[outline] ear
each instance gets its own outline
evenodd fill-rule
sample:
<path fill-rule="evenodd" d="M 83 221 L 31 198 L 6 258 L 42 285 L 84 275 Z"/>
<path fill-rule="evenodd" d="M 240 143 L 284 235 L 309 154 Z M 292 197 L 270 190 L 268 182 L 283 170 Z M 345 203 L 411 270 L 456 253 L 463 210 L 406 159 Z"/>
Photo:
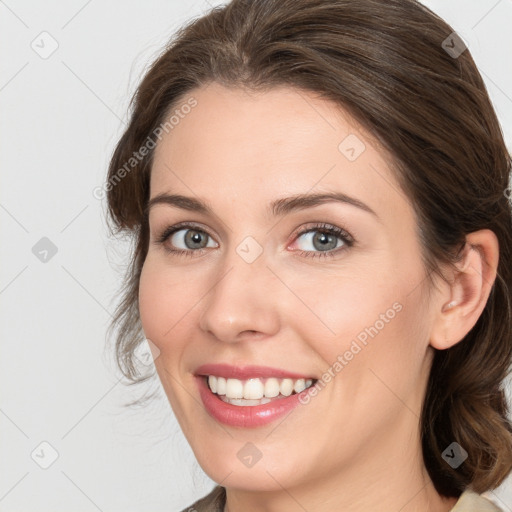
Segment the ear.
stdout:
<path fill-rule="evenodd" d="M 443 283 L 436 305 L 430 339 L 430 346 L 442 350 L 449 348 L 462 340 L 467 333 L 474 327 L 486 304 L 496 277 L 499 257 L 499 244 L 495 233 L 488 229 L 484 229 L 466 235 L 466 243 L 456 270 L 449 270 L 448 278 L 449 284 Z"/>

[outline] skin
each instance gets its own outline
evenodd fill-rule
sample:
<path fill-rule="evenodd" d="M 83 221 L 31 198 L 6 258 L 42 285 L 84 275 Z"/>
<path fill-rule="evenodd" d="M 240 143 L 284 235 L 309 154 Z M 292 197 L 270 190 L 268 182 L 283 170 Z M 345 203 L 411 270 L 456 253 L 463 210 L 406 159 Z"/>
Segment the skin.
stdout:
<path fill-rule="evenodd" d="M 199 103 L 157 144 L 150 186 L 150 198 L 162 193 L 175 193 L 207 200 L 215 213 L 211 216 L 161 204 L 150 209 L 150 245 L 140 280 L 139 306 L 144 333 L 161 351 L 154 363 L 174 413 L 198 461 L 209 477 L 227 488 L 226 512 L 263 511 L 449 511 L 457 500 L 441 497 L 434 489 L 423 464 L 419 433 L 419 417 L 434 348 L 445 349 L 460 341 L 475 324 L 487 300 L 497 270 L 498 242 L 490 230 L 471 233 L 461 266 L 427 294 L 428 281 L 421 261 L 416 219 L 408 198 L 400 191 L 389 164 L 389 155 L 343 110 L 311 93 L 282 87 L 257 95 L 213 83 L 190 92 Z M 204 410 L 193 375 L 195 368 L 207 362 L 272 366 L 320 378 L 343 355 L 360 332 L 372 325 L 397 301 L 403 308 L 305 405 L 300 405 L 285 418 L 259 428 L 237 428 L 219 424 Z M 270 201 L 298 193 L 340 191 L 361 201 L 373 209 L 377 216 L 351 205 L 332 202 L 273 218 L 265 210 Z M 354 244 L 330 258 L 306 257 L 300 251 L 321 255 L 323 249 L 306 235 L 296 236 L 299 230 L 324 222 L 343 228 L 355 238 Z M 184 221 L 198 223 L 205 239 L 203 252 L 190 257 L 168 253 L 164 247 L 198 251 L 183 244 L 184 231 L 162 245 L 156 241 L 165 228 Z M 248 235 L 256 239 L 264 252 L 249 264 L 235 250 Z M 337 147 L 349 134 L 355 134 L 366 149 L 352 162 Z M 236 456 L 247 442 L 253 443 L 263 456 L 249 469 Z M 446 304 L 454 300 L 457 305 L 446 310 Z"/>

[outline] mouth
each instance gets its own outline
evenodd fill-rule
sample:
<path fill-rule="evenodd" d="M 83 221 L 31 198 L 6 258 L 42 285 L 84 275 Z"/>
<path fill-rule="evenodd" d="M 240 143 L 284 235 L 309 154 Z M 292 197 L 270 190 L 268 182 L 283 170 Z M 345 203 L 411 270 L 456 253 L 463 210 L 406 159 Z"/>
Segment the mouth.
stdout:
<path fill-rule="evenodd" d="M 318 390 L 312 389 L 318 380 L 312 376 L 298 374 L 275 368 L 256 366 L 235 366 L 224 364 L 208 364 L 196 369 L 195 376 L 198 386 L 199 393 L 206 412 L 217 421 L 233 427 L 251 428 L 265 425 L 288 413 L 302 404 L 309 403 L 309 394 Z"/>
<path fill-rule="evenodd" d="M 233 378 L 225 378 L 220 376 L 210 375 L 201 376 L 211 392 L 219 397 L 223 402 L 238 406 L 255 406 L 269 403 L 274 400 L 282 399 L 301 392 L 309 388 L 315 384 L 317 379 L 309 379 L 301 378 L 297 379 L 269 377 L 270 378 L 261 378 L 255 377 L 244 380 Z"/>

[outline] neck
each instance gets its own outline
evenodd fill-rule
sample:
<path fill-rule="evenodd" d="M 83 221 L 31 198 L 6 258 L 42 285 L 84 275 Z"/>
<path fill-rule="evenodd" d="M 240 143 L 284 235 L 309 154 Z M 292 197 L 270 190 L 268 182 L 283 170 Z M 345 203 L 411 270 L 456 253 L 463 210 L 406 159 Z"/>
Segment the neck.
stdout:
<path fill-rule="evenodd" d="M 341 469 L 327 468 L 315 478 L 307 474 L 303 480 L 295 480 L 293 486 L 280 483 L 269 470 L 269 487 L 274 490 L 257 491 L 231 488 L 226 484 L 227 501 L 224 512 L 303 512 L 308 509 L 317 512 L 328 512 L 335 510 L 346 512 L 366 512 L 373 509 L 382 512 L 449 512 L 455 505 L 457 498 L 446 498 L 437 493 L 423 463 L 419 433 L 416 428 L 411 432 L 410 418 L 400 423 L 386 444 L 387 450 L 382 449 L 382 437 L 376 436 L 365 445 L 364 452 L 359 452 L 356 458 Z M 406 445 L 397 441 L 405 439 L 409 442 Z"/>
<path fill-rule="evenodd" d="M 370 510 L 378 510 L 382 512 L 449 512 L 455 506 L 457 498 L 449 498 L 443 497 L 437 493 L 428 475 L 423 475 L 422 479 L 410 476 L 408 484 L 399 485 L 385 474 L 379 480 L 367 481 L 364 486 L 358 485 L 352 487 L 350 483 L 338 481 L 337 486 L 327 482 L 320 484 L 314 481 L 311 486 L 296 488 L 284 488 L 280 491 L 267 491 L 261 492 L 232 489 L 227 488 L 227 499 L 224 512 L 304 512 L 304 510 L 315 510 L 315 512 L 330 512 L 335 509 L 344 512 L 366 512 Z"/>

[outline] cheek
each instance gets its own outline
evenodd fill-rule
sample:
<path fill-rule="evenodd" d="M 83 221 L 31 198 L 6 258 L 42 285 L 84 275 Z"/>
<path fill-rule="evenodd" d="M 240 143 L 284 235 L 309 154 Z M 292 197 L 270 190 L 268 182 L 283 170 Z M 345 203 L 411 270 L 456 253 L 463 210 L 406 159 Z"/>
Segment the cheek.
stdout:
<path fill-rule="evenodd" d="M 304 281 L 301 287 L 296 281 L 295 293 L 311 308 L 309 312 L 302 309 L 295 318 L 302 337 L 307 340 L 324 362 L 325 371 L 332 375 L 349 374 L 355 391 L 364 379 L 375 382 L 376 378 L 369 371 L 370 367 L 378 374 L 381 369 L 387 380 L 399 386 L 418 375 L 427 343 L 428 321 L 423 310 L 424 287 L 416 285 L 422 281 L 424 273 L 420 263 L 407 265 L 397 259 L 393 263 L 381 261 L 382 265 L 365 266 L 358 271 L 340 275 L 325 273 L 315 278 L 313 287 L 310 280 Z"/>
<path fill-rule="evenodd" d="M 185 283 L 175 274 L 171 273 L 149 257 L 142 268 L 139 286 L 139 310 L 141 322 L 145 335 L 156 345 L 165 357 L 165 347 L 168 343 L 168 340 L 172 340 L 174 348 L 179 343 L 182 337 L 178 335 L 179 330 L 182 325 L 188 311 L 193 307 L 194 301 L 190 294 L 181 292 Z"/>
<path fill-rule="evenodd" d="M 351 272 L 316 273 L 314 278 L 295 283 L 294 292 L 308 307 L 309 311 L 300 308 L 300 319 L 303 331 L 308 334 L 308 339 L 315 340 L 315 344 L 322 352 L 347 348 L 351 340 L 358 337 L 364 343 L 366 329 L 377 323 L 377 328 L 380 330 L 397 316 L 397 310 L 401 307 L 396 304 L 403 296 L 401 283 L 392 280 L 388 271 L 376 271 L 368 267 Z"/>

